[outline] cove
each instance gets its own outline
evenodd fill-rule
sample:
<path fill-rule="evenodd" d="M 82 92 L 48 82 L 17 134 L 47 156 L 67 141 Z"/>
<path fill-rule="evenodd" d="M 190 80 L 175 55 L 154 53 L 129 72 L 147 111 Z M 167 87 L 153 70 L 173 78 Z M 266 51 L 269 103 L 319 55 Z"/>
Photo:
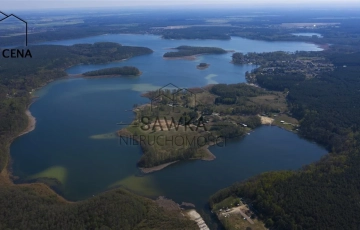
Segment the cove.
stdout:
<path fill-rule="evenodd" d="M 80 43 L 91 43 L 101 41 L 112 41 L 127 45 L 145 46 L 154 50 L 153 54 L 133 58 L 125 61 L 94 65 L 78 65 L 67 70 L 71 75 L 102 68 L 130 65 L 135 66 L 144 73 L 139 77 L 133 78 L 64 79 L 51 83 L 35 93 L 40 96 L 30 109 L 37 122 L 35 130 L 16 139 L 11 146 L 11 151 L 13 174 L 23 180 L 29 180 L 37 178 L 56 178 L 61 184 L 61 195 L 70 200 L 82 200 L 112 188 L 123 187 L 142 195 L 153 197 L 164 195 L 180 203 L 183 201 L 195 204 L 198 209 L 202 209 L 206 203 L 209 196 L 220 189 L 263 172 L 272 170 L 295 169 L 320 159 L 327 152 L 322 147 L 300 138 L 295 134 L 286 131 L 277 127 L 261 127 L 242 139 L 228 142 L 226 147 L 213 147 L 209 149 L 218 157 L 213 161 L 192 161 L 177 163 L 153 174 L 143 175 L 135 166 L 142 153 L 139 145 L 120 145 L 119 140 L 113 133 L 122 127 L 115 125 L 120 122 L 129 123 L 133 118 L 132 108 L 134 104 L 148 103 L 146 98 L 141 97 L 141 93 L 151 90 L 155 90 L 169 83 L 184 87 L 204 86 L 213 83 L 232 83 L 245 82 L 244 73 L 254 68 L 254 65 L 231 65 L 231 53 L 220 55 L 202 55 L 196 61 L 182 60 L 165 60 L 161 57 L 169 48 L 186 45 L 213 46 L 243 52 L 264 52 L 280 50 L 292 52 L 298 50 L 322 50 L 311 44 L 296 42 L 271 42 L 257 41 L 234 37 L 228 41 L 206 40 L 165 40 L 153 35 L 103 35 L 81 39 L 52 42 L 46 44 L 69 45 Z M 197 70 L 196 65 L 200 62 L 210 63 L 210 67 L 205 70 Z"/>

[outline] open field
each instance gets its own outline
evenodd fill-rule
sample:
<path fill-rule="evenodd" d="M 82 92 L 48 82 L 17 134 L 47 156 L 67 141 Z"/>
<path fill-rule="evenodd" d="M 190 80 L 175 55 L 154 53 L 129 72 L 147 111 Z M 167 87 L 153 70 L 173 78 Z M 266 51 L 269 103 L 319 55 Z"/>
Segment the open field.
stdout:
<path fill-rule="evenodd" d="M 291 117 L 286 114 L 279 114 L 275 117 L 273 117 L 274 119 L 273 125 L 276 125 L 290 131 L 296 131 L 297 127 L 299 124 L 298 120 L 295 120 L 297 119 Z M 284 122 L 281 122 L 282 121 Z"/>
<path fill-rule="evenodd" d="M 283 112 L 287 111 L 287 105 L 286 96 L 284 93 L 278 92 L 269 92 L 269 94 L 257 96 L 258 97 L 253 97 L 249 98 L 250 101 L 256 104 L 260 104 L 266 105 L 274 109 L 274 110 L 278 110 L 282 112 Z"/>
<path fill-rule="evenodd" d="M 237 213 L 232 213 L 234 214 L 231 214 L 227 217 L 221 217 L 220 220 L 226 227 L 227 225 L 227 229 L 236 230 L 245 230 L 249 229 L 254 230 L 263 230 L 267 229 L 262 222 L 257 219 L 253 219 L 254 224 L 249 223 L 246 219 L 245 221 L 244 219 L 241 215 Z"/>

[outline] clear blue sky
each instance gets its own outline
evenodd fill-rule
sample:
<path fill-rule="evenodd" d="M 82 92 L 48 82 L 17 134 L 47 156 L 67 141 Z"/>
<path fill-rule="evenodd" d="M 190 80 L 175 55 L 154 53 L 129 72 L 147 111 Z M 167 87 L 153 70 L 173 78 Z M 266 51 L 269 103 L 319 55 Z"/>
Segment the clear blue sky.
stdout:
<path fill-rule="evenodd" d="M 160 7 L 164 8 L 182 6 L 182 8 L 200 7 L 213 8 L 221 7 L 226 8 L 244 8 L 267 7 L 283 7 L 285 8 L 290 7 L 323 8 L 342 7 L 347 8 L 360 7 L 360 0 L 270 0 L 272 1 L 264 0 L 251 0 L 247 1 L 235 0 L 163 0 L 100 0 L 96 1 L 86 0 L 1 0 L 0 10 L 4 11 L 9 10 L 47 9 L 62 8 L 79 8 L 100 7 L 104 8 L 119 7 L 132 7 L 130 8 L 138 7 L 142 8 L 155 7 Z"/>

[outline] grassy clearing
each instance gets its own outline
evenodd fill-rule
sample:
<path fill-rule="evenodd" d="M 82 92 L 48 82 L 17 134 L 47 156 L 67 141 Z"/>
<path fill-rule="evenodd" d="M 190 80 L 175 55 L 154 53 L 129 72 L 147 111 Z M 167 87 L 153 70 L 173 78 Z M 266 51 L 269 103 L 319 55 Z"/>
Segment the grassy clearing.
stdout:
<path fill-rule="evenodd" d="M 283 128 L 290 131 L 296 131 L 297 127 L 299 124 L 298 120 L 289 116 L 285 114 L 279 114 L 274 117 L 273 116 L 274 120 L 273 124 Z M 284 122 L 281 122 L 282 121 Z"/>
<path fill-rule="evenodd" d="M 282 112 L 286 112 L 288 109 L 287 107 L 286 94 L 277 92 L 269 92 L 269 94 L 260 96 L 254 97 L 249 98 L 249 101 L 259 105 L 266 105 L 270 107 L 275 111 L 277 110 Z"/>

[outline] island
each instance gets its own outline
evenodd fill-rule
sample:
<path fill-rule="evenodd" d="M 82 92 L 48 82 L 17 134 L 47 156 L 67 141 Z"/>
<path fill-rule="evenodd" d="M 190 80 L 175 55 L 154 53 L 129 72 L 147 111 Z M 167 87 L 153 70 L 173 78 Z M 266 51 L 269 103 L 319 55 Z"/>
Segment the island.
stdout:
<path fill-rule="evenodd" d="M 131 125 L 118 131 L 120 139 L 120 144 L 134 144 L 142 146 L 143 154 L 137 164 L 144 174 L 162 169 L 177 162 L 195 159 L 208 160 L 214 160 L 215 156 L 209 151 L 208 147 L 214 145 L 224 148 L 227 140 L 244 136 L 251 132 L 251 130 L 264 124 L 271 124 L 272 121 L 280 118 L 286 120 L 287 115 L 286 94 L 282 93 L 269 91 L 246 84 L 218 84 L 203 88 L 181 89 L 165 89 L 147 92 L 143 96 L 149 98 L 150 103 L 141 105 L 134 105 L 135 117 Z M 290 130 L 295 128 L 298 122 L 294 121 L 286 123 Z M 274 114 L 279 116 L 275 119 L 271 118 Z"/>
<path fill-rule="evenodd" d="M 129 66 L 123 66 L 125 67 L 120 67 L 106 68 L 98 70 L 86 72 L 82 74 L 83 76 L 88 77 L 96 77 L 107 76 L 105 77 L 112 76 L 137 76 L 141 75 L 141 73 L 139 69 L 135 67 Z"/>
<path fill-rule="evenodd" d="M 211 64 L 203 63 L 199 63 L 201 64 L 197 65 L 197 69 L 203 70 L 208 68 L 210 65 Z"/>
<path fill-rule="evenodd" d="M 180 46 L 176 48 L 173 48 L 179 51 L 173 52 L 168 52 L 163 55 L 163 57 L 169 59 L 173 59 L 182 58 L 191 59 L 191 60 L 196 58 L 196 55 L 207 54 L 222 54 L 227 53 L 227 51 L 221 48 L 213 47 L 204 47 L 186 46 Z"/>

